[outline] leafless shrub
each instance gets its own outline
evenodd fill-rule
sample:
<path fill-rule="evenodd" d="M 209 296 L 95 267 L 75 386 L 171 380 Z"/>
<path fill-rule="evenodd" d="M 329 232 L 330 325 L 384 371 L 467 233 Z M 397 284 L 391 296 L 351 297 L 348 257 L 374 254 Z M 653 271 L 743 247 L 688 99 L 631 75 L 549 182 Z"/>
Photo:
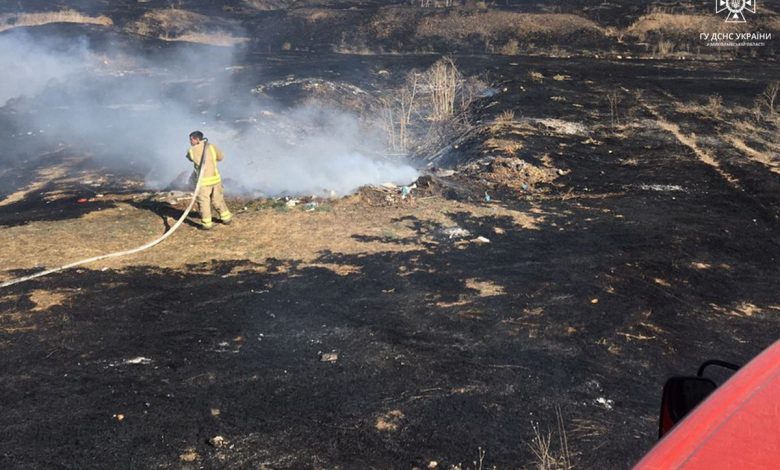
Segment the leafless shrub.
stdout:
<path fill-rule="evenodd" d="M 659 40 L 655 47 L 656 55 L 663 57 L 667 56 L 673 53 L 675 49 L 675 44 L 671 41 L 661 39 L 663 40 Z"/>
<path fill-rule="evenodd" d="M 780 92 L 780 81 L 772 81 L 765 89 L 754 101 L 754 104 L 752 109 L 753 119 L 759 127 L 763 127 L 767 125 L 775 128 L 780 127 L 780 114 L 777 113 L 776 106 L 777 99 Z"/>
<path fill-rule="evenodd" d="M 427 71 L 410 73 L 402 87 L 387 93 L 379 99 L 382 125 L 387 134 L 388 147 L 395 151 L 406 152 L 412 148 L 434 147 L 468 123 L 467 111 L 485 85 L 477 79 L 464 77 L 450 58 L 443 58 L 432 65 Z"/>
<path fill-rule="evenodd" d="M 382 121 L 384 129 L 388 138 L 388 145 L 393 151 L 406 152 L 409 148 L 409 129 L 412 118 L 417 108 L 417 100 L 420 78 L 418 74 L 414 73 L 410 73 L 407 77 L 405 86 L 392 95 L 381 98 L 382 106 Z"/>
<path fill-rule="evenodd" d="M 459 83 L 462 82 L 462 77 L 451 58 L 442 58 L 433 65 L 423 76 L 423 80 L 430 93 L 431 105 L 430 119 L 434 121 L 443 121 L 452 117 L 455 111 L 455 100 Z"/>
<path fill-rule="evenodd" d="M 333 52 L 340 54 L 363 55 L 367 56 L 370 55 L 374 55 L 378 52 L 370 48 L 365 43 L 355 42 L 349 42 L 342 40 L 339 44 L 332 47 Z M 381 53 L 381 46 L 378 51 Z"/>
<path fill-rule="evenodd" d="M 486 450 L 479 446 L 477 456 L 477 460 L 472 461 L 473 466 L 474 470 L 483 470 L 484 460 L 486 454 Z M 461 463 L 448 466 L 448 470 L 467 470 L 473 467 L 465 466 Z M 438 465 L 433 462 L 427 468 L 438 468 Z M 496 466 L 492 466 L 492 470 L 496 470 Z"/>
<path fill-rule="evenodd" d="M 551 431 L 544 433 L 540 431 L 538 423 L 533 423 L 534 436 L 529 446 L 536 459 L 535 466 L 538 470 L 572 470 L 574 467 L 569 449 L 565 426 L 560 407 L 556 407 L 556 424 L 558 439 L 558 445 L 557 450 L 553 444 L 553 435 Z"/>
<path fill-rule="evenodd" d="M 778 95 L 780 91 L 780 81 L 774 81 L 769 84 L 759 97 L 759 100 L 764 108 L 766 109 L 770 116 L 774 116 L 776 113 L 776 102 Z"/>
<path fill-rule="evenodd" d="M 722 116 L 723 110 L 722 97 L 716 94 L 708 97 L 705 107 L 706 112 L 708 116 L 718 119 Z"/>
<path fill-rule="evenodd" d="M 621 96 L 615 89 L 606 95 L 606 99 L 609 105 L 611 124 L 613 128 L 619 125 L 619 105 L 621 101 Z"/>
<path fill-rule="evenodd" d="M 626 33 L 624 29 L 612 26 L 608 26 L 605 30 L 605 34 L 607 37 L 611 37 L 616 39 L 618 43 L 624 43 L 624 38 Z"/>
<path fill-rule="evenodd" d="M 520 52 L 519 42 L 515 39 L 510 39 L 499 49 L 499 53 L 503 55 L 518 55 Z"/>

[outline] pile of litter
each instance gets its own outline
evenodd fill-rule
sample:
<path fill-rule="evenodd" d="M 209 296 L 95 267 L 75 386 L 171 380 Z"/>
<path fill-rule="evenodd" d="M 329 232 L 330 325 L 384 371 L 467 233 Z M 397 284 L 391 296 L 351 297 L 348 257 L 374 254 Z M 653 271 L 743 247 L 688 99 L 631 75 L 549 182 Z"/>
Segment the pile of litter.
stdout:
<path fill-rule="evenodd" d="M 559 169 L 536 166 L 520 158 L 514 157 L 496 157 L 488 159 L 475 161 L 463 167 L 461 171 L 465 174 L 481 182 L 486 186 L 495 189 L 507 189 L 517 192 L 532 191 L 539 183 L 550 183 L 563 173 Z"/>
<path fill-rule="evenodd" d="M 361 202 L 373 207 L 386 207 L 410 202 L 416 199 L 434 196 L 441 194 L 441 188 L 436 179 L 426 175 L 407 185 L 396 185 L 391 183 L 387 183 L 380 185 L 370 185 L 359 188 L 357 195 Z"/>

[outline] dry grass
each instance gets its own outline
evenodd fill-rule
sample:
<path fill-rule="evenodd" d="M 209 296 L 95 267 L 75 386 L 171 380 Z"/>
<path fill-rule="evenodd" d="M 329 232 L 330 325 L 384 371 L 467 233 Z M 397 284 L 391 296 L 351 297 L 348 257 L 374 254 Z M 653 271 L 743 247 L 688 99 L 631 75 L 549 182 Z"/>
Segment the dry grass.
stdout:
<path fill-rule="evenodd" d="M 439 38 L 453 40 L 466 40 L 473 37 L 491 41 L 501 37 L 514 38 L 521 40 L 530 41 L 543 36 L 558 39 L 564 38 L 575 34 L 582 35 L 594 35 L 603 36 L 604 32 L 596 23 L 579 16 L 567 14 L 538 14 L 497 11 L 479 11 L 470 13 L 462 12 L 455 14 L 426 16 L 418 25 L 416 36 L 422 39 L 433 38 Z"/>
<path fill-rule="evenodd" d="M 18 27 L 24 27 L 37 26 L 54 23 L 67 23 L 90 24 L 105 26 L 110 26 L 114 23 L 109 17 L 101 16 L 96 17 L 85 15 L 69 8 L 68 10 L 49 12 L 12 14 L 0 15 L 0 31 L 4 31 L 10 29 Z"/>
<path fill-rule="evenodd" d="M 730 270 L 732 267 L 727 264 L 723 263 L 716 265 L 710 263 L 702 262 L 691 262 L 690 266 L 698 270 L 722 269 Z"/>
<path fill-rule="evenodd" d="M 375 430 L 382 432 L 392 432 L 397 431 L 401 423 L 401 421 L 404 417 L 404 413 L 399 410 L 393 410 L 377 418 L 375 425 Z"/>
<path fill-rule="evenodd" d="M 515 38 L 511 39 L 498 50 L 499 54 L 506 55 L 518 55 L 521 51 L 519 43 Z"/>
<path fill-rule="evenodd" d="M 497 116 L 495 120 L 495 124 L 502 125 L 508 125 L 513 123 L 515 119 L 515 112 L 512 110 L 505 110 Z"/>
<path fill-rule="evenodd" d="M 71 290 L 54 291 L 39 289 L 31 291 L 30 295 L 30 299 L 35 305 L 31 311 L 36 312 L 45 311 L 52 307 L 66 304 L 75 292 Z"/>
<path fill-rule="evenodd" d="M 654 36 L 669 37 L 682 37 L 686 36 L 698 38 L 700 32 L 719 32 L 725 30 L 725 24 L 722 19 L 714 15 L 693 15 L 662 13 L 650 13 L 641 17 L 626 29 L 626 33 L 644 42 Z"/>
<path fill-rule="evenodd" d="M 674 105 L 676 111 L 680 113 L 687 114 L 696 114 L 701 113 L 703 108 L 700 104 L 693 102 L 678 102 Z"/>
<path fill-rule="evenodd" d="M 363 254 L 411 251 L 425 249 L 424 241 L 435 239 L 434 235 L 421 235 L 410 225 L 398 225 L 392 221 L 412 214 L 425 224 L 435 226 L 453 223 L 450 215 L 466 211 L 477 217 L 506 217 L 514 221 L 518 230 L 537 229 L 537 216 L 510 209 L 431 198 L 418 200 L 415 209 L 407 206 L 370 207 L 357 194 L 334 202 L 330 211 L 310 212 L 295 208 L 287 211 L 249 206 L 245 210 L 234 201 L 227 201 L 236 216 L 233 226 L 221 226 L 205 234 L 186 224 L 164 243 L 136 255 L 87 265 L 86 269 L 116 269 L 144 265 L 178 269 L 203 262 L 203 252 L 196 247 L 206 243 L 211 247 L 207 259 L 224 260 L 240 259 L 259 264 L 256 269 L 263 270 L 267 258 L 281 260 L 280 270 L 290 261 L 290 269 L 297 265 L 318 265 L 344 276 L 356 271 L 352 266 L 335 267 L 322 264 L 321 255 L 325 250 L 348 254 Z M 58 266 L 71 261 L 139 246 L 161 235 L 165 229 L 163 220 L 151 210 L 137 207 L 122 201 L 132 200 L 132 196 L 117 196 L 106 194 L 102 200 L 116 203 L 115 207 L 93 212 L 80 218 L 35 222 L 0 230 L 0 242 L 5 248 L 4 267 L 0 280 L 8 280 L 14 270 Z M 389 227 L 398 235 L 398 243 L 379 239 Z M 359 241 L 362 236 L 377 237 L 377 241 Z M 403 242 L 416 237 L 422 237 L 418 243 Z M 177 206 L 180 211 L 186 201 L 180 201 Z"/>
<path fill-rule="evenodd" d="M 658 41 L 658 42 L 654 48 L 654 54 L 663 57 L 669 56 L 674 52 L 676 45 L 674 42 L 667 40 L 662 39 Z"/>
<path fill-rule="evenodd" d="M 288 8 L 294 4 L 294 0 L 242 0 L 241 3 L 246 7 L 253 9 L 253 10 L 264 11 L 276 10 Z"/>
<path fill-rule="evenodd" d="M 371 19 L 368 29 L 368 33 L 371 37 L 383 40 L 389 39 L 407 30 L 412 35 L 414 26 L 420 17 L 420 12 L 405 8 L 389 7 L 379 9 Z"/>
<path fill-rule="evenodd" d="M 602 439 L 608 432 L 607 426 L 603 423 L 598 421 L 585 419 L 572 419 L 573 426 L 570 433 L 579 440 L 591 440 Z"/>
<path fill-rule="evenodd" d="M 471 279 L 466 279 L 466 287 L 478 291 L 478 295 L 481 297 L 491 297 L 505 294 L 504 287 L 487 280 Z"/>
<path fill-rule="evenodd" d="M 708 97 L 707 102 L 705 106 L 706 113 L 710 116 L 717 119 L 721 118 L 724 111 L 724 109 L 721 96 L 716 94 Z"/>
<path fill-rule="evenodd" d="M 314 8 L 302 8 L 300 9 L 292 10 L 290 13 L 291 17 L 303 19 L 307 23 L 310 25 L 331 21 L 339 20 L 345 17 L 344 12 L 337 10 Z"/>
<path fill-rule="evenodd" d="M 726 108 L 723 106 L 722 97 L 716 94 L 714 95 L 710 95 L 703 104 L 695 102 L 681 102 L 675 104 L 675 110 L 681 113 L 690 114 L 697 114 L 706 117 L 720 119 L 726 111 Z"/>
<path fill-rule="evenodd" d="M 700 33 L 709 33 L 746 32 L 761 31 L 775 33 L 780 30 L 780 18 L 774 13 L 766 12 L 745 24 L 725 23 L 722 17 L 715 15 L 703 15 L 680 13 L 675 13 L 670 10 L 654 9 L 649 13 L 642 16 L 619 34 L 619 41 L 626 37 L 632 38 L 639 41 L 653 43 L 654 53 L 663 57 L 676 51 L 688 51 L 701 44 L 697 41 Z M 612 38 L 617 36 L 612 30 Z"/>
<path fill-rule="evenodd" d="M 770 306 L 767 308 L 760 307 L 750 302 L 741 302 L 732 306 L 723 306 L 712 304 L 709 306 L 715 311 L 725 315 L 737 317 L 751 317 L 766 313 L 770 310 L 777 310 L 777 306 Z"/>
<path fill-rule="evenodd" d="M 679 142 L 694 152 L 699 160 L 710 166 L 724 178 L 728 182 L 737 189 L 741 186 L 738 178 L 723 168 L 720 164 L 714 157 L 699 146 L 697 138 L 694 134 L 685 134 L 677 124 L 666 120 L 653 108 L 646 106 L 647 109 L 657 117 L 657 125 L 662 129 L 672 133 Z"/>
<path fill-rule="evenodd" d="M 178 41 L 212 45 L 217 46 L 228 47 L 240 44 L 248 41 L 250 38 L 232 36 L 231 34 L 223 32 L 209 33 L 201 33 L 193 32 L 183 34 L 176 37 L 160 37 L 160 39 L 168 41 Z"/>
<path fill-rule="evenodd" d="M 780 81 L 774 81 L 769 83 L 765 89 L 757 98 L 755 104 L 758 114 L 762 116 L 763 119 L 773 119 L 777 114 L 776 105 L 778 96 L 780 93 Z"/>
<path fill-rule="evenodd" d="M 522 142 L 512 139 L 490 138 L 485 141 L 484 146 L 487 152 L 491 153 L 498 153 L 507 156 L 513 156 L 521 150 L 522 150 L 523 146 Z"/>
<path fill-rule="evenodd" d="M 221 46 L 231 46 L 248 40 L 248 38 L 236 37 L 229 32 L 233 25 L 224 21 L 216 20 L 204 15 L 180 9 L 158 9 L 147 12 L 140 18 L 126 27 L 127 31 L 144 36 L 153 37 L 167 41 L 182 41 Z"/>
<path fill-rule="evenodd" d="M 572 462 L 572 458 L 568 444 L 568 439 L 560 407 L 556 407 L 556 418 L 557 444 L 553 440 L 553 431 L 541 432 L 537 423 L 533 424 L 534 436 L 529 446 L 535 457 L 534 467 L 538 470 L 571 470 L 575 467 Z"/>
<path fill-rule="evenodd" d="M 49 182 L 63 178 L 67 175 L 67 166 L 62 166 L 60 167 L 40 169 L 37 173 L 36 178 L 31 184 L 5 197 L 4 199 L 0 200 L 0 207 L 16 203 L 22 200 L 31 193 L 39 190 L 46 186 Z"/>
<path fill-rule="evenodd" d="M 773 152 L 761 152 L 751 147 L 739 136 L 733 134 L 726 137 L 726 140 L 736 149 L 746 155 L 750 159 L 759 162 L 772 172 L 780 175 L 780 158 L 778 158 L 778 154 Z"/>

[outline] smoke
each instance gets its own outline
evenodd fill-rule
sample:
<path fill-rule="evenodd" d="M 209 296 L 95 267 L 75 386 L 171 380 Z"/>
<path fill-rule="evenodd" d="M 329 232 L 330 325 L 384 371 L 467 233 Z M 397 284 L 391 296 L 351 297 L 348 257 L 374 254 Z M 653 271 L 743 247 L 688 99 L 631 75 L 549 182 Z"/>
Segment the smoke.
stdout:
<path fill-rule="evenodd" d="M 62 60 L 62 56 L 83 57 L 86 52 L 86 42 L 81 40 L 58 47 L 55 43 L 47 41 L 37 42 L 29 41 L 23 34 L 0 36 L 0 66 L 4 72 L 0 76 L 0 104 L 5 104 L 8 100 L 22 96 L 33 96 L 44 90 L 49 83 L 60 82 L 82 69 L 78 61 Z"/>
<path fill-rule="evenodd" d="M 141 172 L 149 188 L 162 188 L 193 167 L 185 158 L 189 131 L 200 130 L 227 155 L 220 168 L 228 193 L 267 194 L 345 194 L 362 185 L 388 182 L 407 183 L 418 175 L 411 166 L 382 158 L 382 140 L 351 113 L 318 104 L 287 109 L 280 104 L 258 99 L 250 93 L 251 87 L 236 80 L 233 73 L 240 59 L 238 50 L 181 44 L 173 45 L 161 53 L 147 54 L 102 44 L 98 53 L 86 40 L 53 41 L 16 33 L 0 36 L 0 68 L 16 72 L 0 75 L 0 110 L 12 109 L 14 141 L 43 140 L 50 146 L 64 146 L 84 154 L 108 168 Z"/>

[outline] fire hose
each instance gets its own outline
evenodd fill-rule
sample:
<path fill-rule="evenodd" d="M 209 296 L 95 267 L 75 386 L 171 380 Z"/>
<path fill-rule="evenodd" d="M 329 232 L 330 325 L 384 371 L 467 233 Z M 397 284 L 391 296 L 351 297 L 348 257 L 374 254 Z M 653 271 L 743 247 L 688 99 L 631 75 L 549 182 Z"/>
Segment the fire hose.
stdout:
<path fill-rule="evenodd" d="M 6 287 L 65 270 L 86 264 L 107 259 L 130 255 L 144 251 L 157 245 L 173 234 L 181 225 L 190 213 L 194 205 L 199 190 L 201 186 L 201 182 L 205 160 L 205 152 L 208 145 L 207 139 L 204 139 L 204 148 L 198 175 L 197 182 L 190 201 L 185 211 L 171 228 L 158 238 L 138 247 L 132 249 L 105 254 L 73 262 L 59 267 L 48 269 L 26 276 L 9 280 L 0 284 L 0 288 Z"/>

